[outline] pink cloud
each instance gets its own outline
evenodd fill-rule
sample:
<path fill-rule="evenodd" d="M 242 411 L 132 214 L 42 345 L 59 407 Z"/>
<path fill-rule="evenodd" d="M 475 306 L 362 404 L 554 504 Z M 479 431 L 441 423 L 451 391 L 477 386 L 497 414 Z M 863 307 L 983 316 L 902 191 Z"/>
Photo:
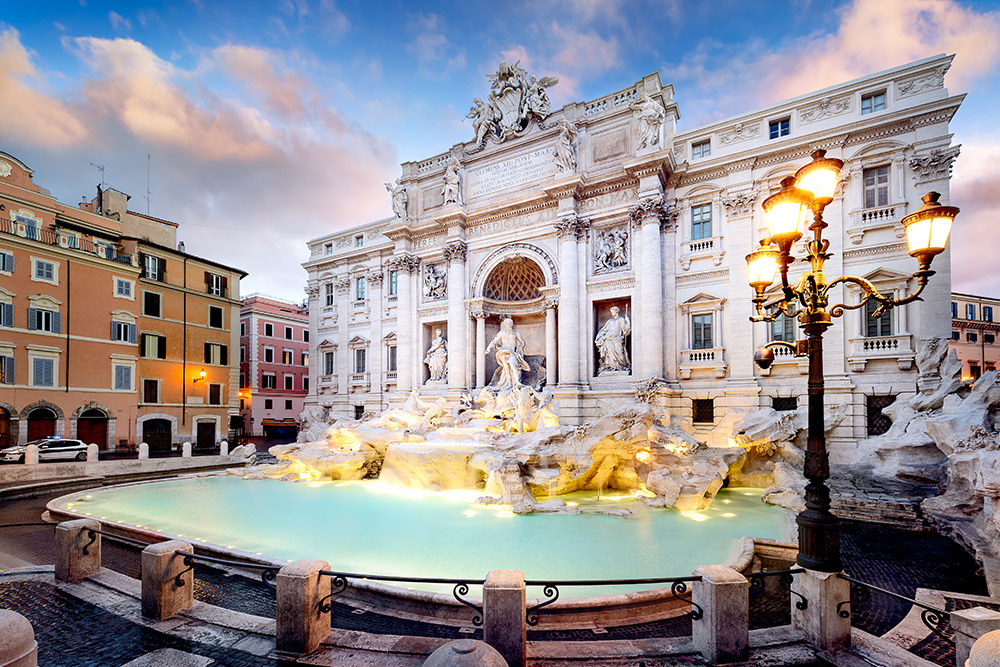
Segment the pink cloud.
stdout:
<path fill-rule="evenodd" d="M 962 152 L 955 165 L 950 195 L 950 203 L 963 209 L 956 220 L 951 239 L 952 251 L 952 277 L 954 290 L 968 293 L 1000 296 L 1000 277 L 998 273 L 994 253 L 983 250 L 1000 247 L 1000 227 L 995 223 L 1000 217 L 1000 178 L 996 166 L 1000 161 L 1000 136 L 977 136 L 963 143 Z"/>
<path fill-rule="evenodd" d="M 251 92 L 263 99 L 265 110 L 287 117 L 298 117 L 305 113 L 305 96 L 312 97 L 315 91 L 297 74 L 284 67 L 279 74 L 275 62 L 276 58 L 273 52 L 260 48 L 229 44 L 215 49 L 212 54 L 221 69 L 229 76 L 237 80 Z"/>

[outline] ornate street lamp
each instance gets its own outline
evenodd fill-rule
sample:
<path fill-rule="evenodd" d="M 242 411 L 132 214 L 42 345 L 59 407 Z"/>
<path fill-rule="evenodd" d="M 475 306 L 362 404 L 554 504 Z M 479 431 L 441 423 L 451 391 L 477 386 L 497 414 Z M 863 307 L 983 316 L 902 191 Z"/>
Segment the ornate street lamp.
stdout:
<path fill-rule="evenodd" d="M 792 345 L 775 340 L 756 350 L 755 361 L 762 368 L 768 368 L 774 360 L 773 347 L 791 347 L 798 355 L 809 355 L 808 401 L 808 435 L 804 472 L 808 482 L 805 492 L 806 509 L 798 515 L 799 537 L 798 565 L 811 570 L 826 572 L 841 572 L 839 522 L 830 511 L 830 494 L 825 482 L 829 476 L 829 462 L 825 438 L 824 415 L 824 386 L 822 336 L 834 319 L 875 299 L 879 305 L 872 315 L 877 318 L 893 307 L 916 301 L 934 272 L 930 268 L 933 257 L 945 250 L 952 223 L 960 209 L 938 203 L 939 193 L 932 192 L 923 197 L 924 205 L 917 211 L 902 218 L 910 255 L 917 259 L 919 268 L 912 276 L 918 280 L 917 290 L 901 300 L 883 295 L 866 278 L 843 276 L 828 282 L 822 266 L 829 257 L 829 241 L 823 238 L 823 211 L 832 198 L 843 161 L 825 157 L 825 151 L 818 150 L 811 154 L 813 159 L 793 176 L 783 180 L 781 190 L 765 199 L 762 205 L 767 218 L 770 237 L 762 240 L 760 248 L 748 255 L 749 284 L 754 288 L 755 313 L 750 321 L 773 321 L 781 315 L 797 318 L 807 338 Z M 813 236 L 805 245 L 810 267 L 794 285 L 788 284 L 788 267 L 795 259 L 791 254 L 792 245 L 804 236 L 806 223 Z M 862 289 L 863 296 L 859 303 L 829 305 L 829 291 L 840 283 L 853 283 Z M 764 294 L 780 271 L 782 296 L 768 303 Z"/>

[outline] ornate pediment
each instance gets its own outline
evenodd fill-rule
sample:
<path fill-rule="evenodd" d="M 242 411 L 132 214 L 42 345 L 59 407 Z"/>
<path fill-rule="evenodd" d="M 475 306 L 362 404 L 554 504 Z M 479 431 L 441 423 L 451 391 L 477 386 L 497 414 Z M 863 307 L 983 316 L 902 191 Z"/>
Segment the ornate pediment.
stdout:
<path fill-rule="evenodd" d="M 488 137 L 500 142 L 525 130 L 533 119 L 541 123 L 550 113 L 552 108 L 545 89 L 558 84 L 558 79 L 554 77 L 543 77 L 538 79 L 519 66 L 520 61 L 510 64 L 504 60 L 500 64 L 496 73 L 487 76 L 492 86 L 486 102 L 477 97 L 466 117 L 473 119 L 476 146 L 482 146 Z"/>

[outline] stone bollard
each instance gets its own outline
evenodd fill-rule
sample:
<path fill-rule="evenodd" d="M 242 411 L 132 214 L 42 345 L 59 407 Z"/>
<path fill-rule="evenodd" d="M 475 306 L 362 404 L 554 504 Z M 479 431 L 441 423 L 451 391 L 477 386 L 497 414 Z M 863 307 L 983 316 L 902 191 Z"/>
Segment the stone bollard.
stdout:
<path fill-rule="evenodd" d="M 38 647 L 31 624 L 25 617 L 11 610 L 0 609 L 0 667 L 38 667 L 37 657 Z"/>
<path fill-rule="evenodd" d="M 955 647 L 956 663 L 957 667 L 963 667 L 970 655 L 973 644 L 986 634 L 995 631 L 1000 631 L 1000 612 L 981 607 L 952 611 L 950 615 L 950 623 L 955 632 Z M 996 657 L 1000 664 L 1000 653 Z M 1000 643 L 995 645 L 1000 647 Z"/>
<path fill-rule="evenodd" d="M 526 596 L 523 572 L 514 570 L 492 570 L 488 573 L 483 589 L 484 642 L 498 650 L 510 667 L 523 667 L 526 663 Z"/>
<path fill-rule="evenodd" d="M 744 661 L 747 657 L 749 648 L 749 582 L 743 575 L 730 567 L 717 565 L 695 567 L 692 574 L 702 577 L 701 581 L 692 582 L 692 602 L 700 607 L 703 615 L 700 619 L 692 620 L 692 640 L 696 649 L 712 664 Z"/>
<path fill-rule="evenodd" d="M 470 639 L 460 639 L 451 641 L 435 650 L 425 661 L 421 667 L 510 667 L 498 651 L 484 642 Z"/>
<path fill-rule="evenodd" d="M 62 581 L 76 581 L 98 573 L 101 566 L 101 535 L 89 531 L 101 529 L 100 521 L 93 519 L 79 519 L 63 522 L 57 525 L 55 532 L 55 577 Z"/>
<path fill-rule="evenodd" d="M 806 609 L 801 610 L 795 605 L 797 599 L 793 595 L 791 613 L 793 626 L 804 635 L 806 641 L 813 647 L 824 651 L 838 649 L 849 645 L 851 633 L 850 618 L 841 617 L 837 608 L 838 603 L 850 599 L 850 582 L 838 577 L 838 573 L 830 573 L 806 570 L 793 578 L 792 590 L 802 595 L 807 603 Z"/>
<path fill-rule="evenodd" d="M 962 667 L 997 667 L 1000 663 L 1000 631 L 994 631 L 986 633 L 976 640 L 971 649 L 967 660 Z"/>
<path fill-rule="evenodd" d="M 229 445 L 227 440 L 222 440 L 220 443 L 220 456 L 227 456 L 229 452 Z"/>
<path fill-rule="evenodd" d="M 191 442 L 187 441 L 182 444 L 182 457 L 186 458 L 190 458 L 192 455 L 192 446 Z"/>
<path fill-rule="evenodd" d="M 37 445 L 30 444 L 25 447 L 24 458 L 24 464 L 38 464 L 39 462 L 38 448 Z"/>
<path fill-rule="evenodd" d="M 141 602 L 142 616 L 156 620 L 163 620 L 193 606 L 193 565 L 184 565 L 184 555 L 174 553 L 178 551 L 193 553 L 193 545 L 177 539 L 150 545 L 141 552 Z"/>
<path fill-rule="evenodd" d="M 93 463 L 98 462 L 99 458 L 99 449 L 97 444 L 92 443 L 87 446 L 87 463 Z"/>
<path fill-rule="evenodd" d="M 138 459 L 142 460 L 149 458 L 149 446 L 146 442 L 141 442 L 138 447 Z"/>
<path fill-rule="evenodd" d="M 301 655 L 309 654 L 318 648 L 321 642 L 328 637 L 331 631 L 330 611 L 322 606 L 331 602 L 328 598 L 332 590 L 332 578 L 319 574 L 320 570 L 330 569 L 328 562 L 315 560 L 299 560 L 280 568 L 276 578 L 276 649 L 283 653 Z"/>

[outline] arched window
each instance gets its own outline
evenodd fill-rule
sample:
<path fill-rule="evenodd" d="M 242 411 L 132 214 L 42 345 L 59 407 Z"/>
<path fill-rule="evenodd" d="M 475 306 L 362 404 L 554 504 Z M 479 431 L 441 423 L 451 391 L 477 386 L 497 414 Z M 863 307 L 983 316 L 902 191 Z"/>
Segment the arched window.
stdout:
<path fill-rule="evenodd" d="M 485 298 L 496 301 L 514 302 L 519 301 L 529 301 L 541 297 L 540 287 L 545 285 L 545 278 L 541 268 L 534 262 L 524 257 L 513 257 L 500 262 L 491 272 L 485 284 L 483 294 Z"/>

